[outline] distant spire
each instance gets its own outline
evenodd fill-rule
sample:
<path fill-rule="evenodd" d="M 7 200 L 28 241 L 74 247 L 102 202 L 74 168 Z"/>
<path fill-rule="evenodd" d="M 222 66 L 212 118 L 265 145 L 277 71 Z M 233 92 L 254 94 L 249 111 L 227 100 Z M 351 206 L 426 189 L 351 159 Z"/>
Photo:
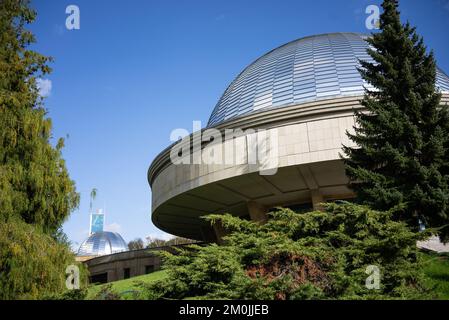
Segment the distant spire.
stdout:
<path fill-rule="evenodd" d="M 95 188 L 94 187 L 91 191 L 90 196 L 90 213 L 92 213 L 93 202 L 95 199 L 97 195 L 98 190 Z"/>
<path fill-rule="evenodd" d="M 97 195 L 98 191 L 95 187 L 91 190 L 90 197 L 90 218 L 89 235 L 91 235 L 94 233 L 98 232 L 102 232 L 104 229 L 104 220 L 105 216 L 102 209 L 97 209 L 96 213 L 93 212 L 93 203 Z"/>

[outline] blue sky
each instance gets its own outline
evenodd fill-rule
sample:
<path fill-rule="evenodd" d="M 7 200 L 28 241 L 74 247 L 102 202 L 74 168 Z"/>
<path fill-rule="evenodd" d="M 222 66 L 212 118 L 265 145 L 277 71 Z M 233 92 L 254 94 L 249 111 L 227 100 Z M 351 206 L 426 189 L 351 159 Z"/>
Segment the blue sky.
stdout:
<path fill-rule="evenodd" d="M 87 236 L 89 223 L 89 193 L 92 188 L 98 188 L 98 196 L 94 208 L 106 208 L 106 226 L 111 230 L 119 231 L 127 242 L 137 237 L 166 236 L 150 222 L 151 195 L 146 176 L 148 167 L 155 156 L 170 144 L 169 137 L 172 129 L 185 128 L 191 131 L 193 120 L 201 120 L 204 126 L 213 108 L 226 87 L 243 68 L 264 53 L 287 42 L 304 36 L 329 32 L 369 32 L 365 26 L 365 8 L 372 3 L 378 5 L 382 1 L 368 0 L 316 0 L 310 1 L 262 0 L 176 0 L 69 0 L 35 0 L 32 5 L 38 12 L 38 19 L 31 27 L 39 42 L 33 47 L 44 54 L 54 56 L 55 62 L 51 65 L 55 71 L 46 78 L 52 83 L 45 103 L 54 126 L 54 138 L 68 136 L 63 154 L 72 179 L 76 181 L 77 189 L 81 195 L 80 206 L 64 225 L 64 229 L 75 246 Z M 434 50 L 439 66 L 449 74 L 449 0 L 401 0 L 402 20 L 408 19 L 424 37 L 426 45 Z M 71 4 L 78 5 L 81 15 L 80 31 L 65 29 L 66 7 Z"/>

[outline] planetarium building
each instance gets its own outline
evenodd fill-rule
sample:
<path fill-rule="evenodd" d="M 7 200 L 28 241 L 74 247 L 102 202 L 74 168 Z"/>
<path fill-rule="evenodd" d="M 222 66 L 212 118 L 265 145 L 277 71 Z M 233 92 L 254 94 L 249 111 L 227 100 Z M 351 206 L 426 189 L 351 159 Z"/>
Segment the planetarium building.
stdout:
<path fill-rule="evenodd" d="M 321 202 L 350 199 L 355 196 L 348 187 L 343 164 L 340 157 L 342 145 L 352 145 L 346 135 L 346 131 L 352 132 L 354 124 L 354 110 L 361 108 L 360 101 L 368 84 L 364 82 L 357 70 L 358 60 L 373 61 L 366 51 L 368 47 L 365 35 L 353 33 L 335 33 L 306 37 L 290 42 L 265 54 L 243 70 L 227 88 L 213 110 L 206 128 L 202 129 L 199 134 L 214 128 L 223 138 L 222 150 L 224 155 L 228 141 L 244 147 L 230 155 L 235 160 L 222 163 L 195 162 L 195 133 L 162 151 L 153 161 L 148 172 L 148 180 L 152 190 L 152 221 L 159 228 L 172 234 L 198 240 L 213 241 L 220 237 L 221 229 L 213 228 L 200 217 L 212 213 L 228 213 L 256 221 L 263 221 L 271 208 L 278 206 L 288 206 L 298 208 L 316 208 Z M 443 94 L 442 103 L 449 103 L 449 77 L 438 68 L 436 87 Z M 263 145 L 269 160 L 255 165 L 251 160 L 260 147 L 256 132 L 264 132 L 268 142 Z M 206 150 L 218 137 L 211 139 L 200 138 L 200 150 Z M 173 161 L 173 149 L 180 158 L 191 160 L 178 163 Z M 226 140 L 226 131 L 233 129 L 240 133 Z"/>

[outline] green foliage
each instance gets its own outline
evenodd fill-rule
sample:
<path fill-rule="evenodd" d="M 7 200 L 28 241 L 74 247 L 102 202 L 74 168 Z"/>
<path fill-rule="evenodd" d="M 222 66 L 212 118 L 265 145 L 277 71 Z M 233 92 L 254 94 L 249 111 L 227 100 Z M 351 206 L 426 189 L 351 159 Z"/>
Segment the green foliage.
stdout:
<path fill-rule="evenodd" d="M 101 286 L 99 291 L 96 293 L 92 299 L 95 300 L 120 300 L 121 298 L 119 294 L 113 289 L 113 285 L 111 284 L 108 284 Z"/>
<path fill-rule="evenodd" d="M 19 217 L 27 223 L 39 226 L 47 233 L 54 235 L 73 209 L 78 205 L 79 197 L 75 190 L 75 184 L 69 177 L 64 161 L 61 157 L 61 150 L 65 142 L 61 138 L 54 148 L 50 143 L 52 122 L 46 115 L 42 99 L 39 95 L 36 80 L 51 71 L 47 64 L 51 59 L 26 48 L 35 41 L 33 34 L 25 29 L 26 25 L 34 21 L 36 14 L 29 6 L 29 0 L 2 0 L 0 4 L 0 216 L 4 218 Z"/>
<path fill-rule="evenodd" d="M 63 292 L 58 294 L 54 294 L 54 293 L 50 295 L 45 297 L 45 299 L 50 300 L 85 300 L 87 296 L 88 292 L 87 288 L 83 288 L 79 289 L 67 290 Z"/>
<path fill-rule="evenodd" d="M 34 227 L 23 222 L 17 219 L 17 221 L 0 222 L 0 300 L 11 299 L 38 299 L 52 296 L 54 293 L 66 291 L 66 267 L 74 263 L 80 267 L 80 275 L 81 285 L 87 284 L 87 273 L 83 265 L 75 263 L 75 258 L 66 245 L 57 243 L 53 238 Z"/>
<path fill-rule="evenodd" d="M 341 205 L 333 204 L 326 204 L 324 213 L 319 211 L 299 214 L 287 209 L 280 208 L 273 213 L 266 224 L 261 225 L 229 215 L 211 215 L 205 218 L 212 223 L 220 222 L 229 233 L 222 246 L 212 244 L 205 246 L 192 245 L 187 249 L 180 249 L 179 254 L 161 253 L 168 278 L 148 285 L 149 296 L 156 299 L 197 297 L 227 299 L 350 299 L 423 298 L 428 296 L 428 292 L 423 284 L 423 278 L 417 253 L 416 240 L 426 237 L 426 233 L 414 233 L 404 223 L 391 220 L 394 212 L 378 212 L 363 206 L 346 203 Z M 376 265 L 380 270 L 381 278 L 379 290 L 366 288 L 365 281 L 368 276 L 365 272 L 368 265 Z"/>
<path fill-rule="evenodd" d="M 162 271 L 157 271 L 147 274 L 126 279 L 116 281 L 110 283 L 109 291 L 113 290 L 112 291 L 120 295 L 120 299 L 145 299 L 149 298 L 145 292 L 141 289 L 145 287 L 151 283 L 155 281 L 162 280 L 166 278 L 166 271 L 160 270 Z M 105 295 L 99 295 L 100 290 L 109 284 L 100 284 L 98 285 L 91 285 L 88 290 L 87 296 L 85 298 L 90 300 L 93 299 L 98 299 Z"/>
<path fill-rule="evenodd" d="M 34 21 L 36 14 L 29 6 L 29 0 L 1 0 L 0 5 L 0 299 L 31 299 L 40 298 L 61 292 L 65 289 L 65 268 L 74 262 L 74 258 L 68 249 L 67 240 L 61 229 L 61 225 L 73 209 L 78 206 L 79 196 L 75 190 L 75 184 L 69 177 L 61 152 L 65 140 L 59 139 L 54 148 L 51 144 L 51 120 L 47 116 L 37 85 L 37 80 L 52 71 L 48 65 L 51 59 L 27 48 L 35 41 L 33 34 L 25 28 Z"/>
<path fill-rule="evenodd" d="M 397 0 L 385 0 L 383 4 L 384 11 L 380 19 L 381 32 L 373 34 L 367 41 L 373 47 L 368 52 L 375 62 L 371 63 L 361 61 L 361 76 L 378 90 L 367 90 L 362 103 L 364 110 L 356 112 L 356 123 L 355 134 L 349 134 L 350 139 L 358 146 L 354 148 L 345 147 L 344 152 L 349 157 L 345 161 L 347 174 L 351 181 L 351 187 L 355 190 L 360 202 L 378 210 L 386 210 L 402 204 L 404 209 L 398 212 L 395 218 L 406 222 L 412 227 L 417 229 L 420 221 L 428 227 L 436 228 L 449 224 L 449 115 L 447 105 L 440 105 L 441 95 L 435 91 L 436 65 L 433 53 L 427 53 L 423 40 L 409 23 L 401 24 Z M 442 228 L 440 236 L 443 240 L 449 240 L 449 228 Z"/>

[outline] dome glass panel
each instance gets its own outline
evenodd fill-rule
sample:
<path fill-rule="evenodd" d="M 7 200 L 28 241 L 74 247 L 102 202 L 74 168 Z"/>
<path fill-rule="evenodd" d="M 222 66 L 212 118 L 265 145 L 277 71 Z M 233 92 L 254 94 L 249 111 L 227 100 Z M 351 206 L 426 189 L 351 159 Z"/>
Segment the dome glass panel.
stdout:
<path fill-rule="evenodd" d="M 306 37 L 291 42 L 271 51 L 258 59 L 242 71 L 225 91 L 215 107 L 209 119 L 208 126 L 213 126 L 234 118 L 265 110 L 325 99 L 363 95 L 364 87 L 373 88 L 361 78 L 357 68 L 360 60 L 374 62 L 367 52 L 369 45 L 365 40 L 367 35 L 352 33 L 333 33 Z M 440 91 L 449 93 L 449 77 L 441 70 L 437 68 L 437 77 L 436 86 Z"/>
<path fill-rule="evenodd" d="M 78 256 L 95 256 L 106 255 L 126 251 L 128 250 L 128 246 L 124 240 L 119 234 L 115 232 L 110 232 L 104 231 L 102 232 L 97 232 L 89 236 L 81 245 L 78 251 Z"/>

